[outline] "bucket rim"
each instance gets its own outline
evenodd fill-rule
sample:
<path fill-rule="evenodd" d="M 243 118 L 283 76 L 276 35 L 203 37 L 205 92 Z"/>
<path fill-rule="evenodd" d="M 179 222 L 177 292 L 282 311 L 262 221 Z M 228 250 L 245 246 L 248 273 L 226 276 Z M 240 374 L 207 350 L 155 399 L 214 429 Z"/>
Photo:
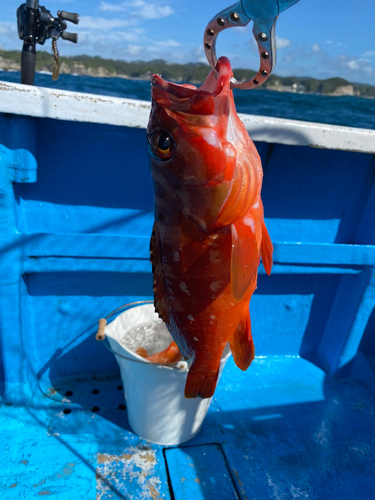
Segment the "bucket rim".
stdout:
<path fill-rule="evenodd" d="M 132 357 L 121 354 L 112 349 L 112 347 L 106 342 L 107 336 L 104 331 L 107 324 L 107 320 L 117 313 L 116 317 L 111 322 L 115 320 L 118 316 L 127 310 L 144 305 L 154 305 L 154 300 L 143 300 L 129 303 L 119 307 L 109 313 L 106 317 L 99 320 L 98 330 L 96 334 L 96 340 L 100 341 L 104 346 L 108 350 L 117 356 L 130 361 L 143 364 L 147 364 L 156 368 L 163 368 L 175 370 L 179 372 L 188 371 L 190 367 L 187 360 L 174 363 L 153 363 L 135 353 L 131 352 Z M 124 346 L 120 346 L 124 351 L 129 352 Z"/>
<path fill-rule="evenodd" d="M 125 310 L 130 309 L 134 307 L 149 304 L 154 304 L 154 301 L 152 300 L 144 300 L 142 301 L 137 301 L 126 304 L 117 308 L 107 315 L 105 318 L 107 320 L 112 316 L 123 309 L 124 309 L 123 313 Z"/>

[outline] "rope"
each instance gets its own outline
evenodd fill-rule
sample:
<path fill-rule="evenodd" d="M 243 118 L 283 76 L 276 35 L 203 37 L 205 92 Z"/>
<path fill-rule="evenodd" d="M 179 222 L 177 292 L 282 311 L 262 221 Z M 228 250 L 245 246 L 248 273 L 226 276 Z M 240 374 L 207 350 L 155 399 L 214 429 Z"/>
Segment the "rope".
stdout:
<path fill-rule="evenodd" d="M 59 55 L 57 47 L 57 44 L 55 39 L 53 39 L 52 42 L 52 50 L 55 61 L 53 68 L 52 77 L 54 81 L 57 81 L 59 74 Z"/>

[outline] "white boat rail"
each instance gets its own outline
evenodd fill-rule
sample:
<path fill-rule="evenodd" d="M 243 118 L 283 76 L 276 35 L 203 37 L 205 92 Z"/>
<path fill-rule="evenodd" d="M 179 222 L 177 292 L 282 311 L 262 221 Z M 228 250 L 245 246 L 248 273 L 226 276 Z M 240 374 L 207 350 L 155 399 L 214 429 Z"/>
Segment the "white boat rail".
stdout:
<path fill-rule="evenodd" d="M 95 123 L 146 129 L 150 110 L 150 103 L 146 101 L 51 89 L 4 82 L 0 82 L 0 112 L 44 118 Z M 299 146 L 305 146 L 328 149 L 368 153 L 375 154 L 375 131 L 373 130 L 301 121 L 271 117 L 243 114 L 239 114 L 253 140 L 263 142 Z"/>

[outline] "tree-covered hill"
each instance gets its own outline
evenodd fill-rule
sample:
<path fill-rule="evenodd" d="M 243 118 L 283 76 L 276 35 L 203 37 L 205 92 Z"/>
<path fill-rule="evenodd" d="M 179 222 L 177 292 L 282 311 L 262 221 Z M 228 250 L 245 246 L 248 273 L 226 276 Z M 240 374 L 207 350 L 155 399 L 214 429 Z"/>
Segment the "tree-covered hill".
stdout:
<path fill-rule="evenodd" d="M 147 79 L 154 73 L 161 74 L 163 78 L 178 82 L 184 82 L 198 84 L 204 81 L 208 73 L 209 68 L 207 64 L 201 63 L 191 63 L 187 64 L 169 63 L 163 60 L 145 61 L 135 61 L 129 62 L 120 60 L 106 59 L 97 56 L 93 57 L 83 55 L 72 57 L 60 57 L 60 73 L 68 73 L 82 75 L 105 77 L 116 77 L 143 79 Z M 332 95 L 351 95 L 364 97 L 375 98 L 375 86 L 363 84 L 352 83 L 342 78 L 332 78 L 324 80 L 320 80 L 309 77 L 280 77 L 276 75 L 272 75 L 261 88 L 283 91 Z M 0 66 L 3 70 L 12 69 L 20 69 L 21 51 L 8 51 L 0 50 Z M 37 56 L 36 71 L 52 71 L 54 61 L 52 55 L 48 52 L 39 49 Z M 234 76 L 241 81 L 249 80 L 256 74 L 254 70 L 242 69 L 234 69 Z"/>

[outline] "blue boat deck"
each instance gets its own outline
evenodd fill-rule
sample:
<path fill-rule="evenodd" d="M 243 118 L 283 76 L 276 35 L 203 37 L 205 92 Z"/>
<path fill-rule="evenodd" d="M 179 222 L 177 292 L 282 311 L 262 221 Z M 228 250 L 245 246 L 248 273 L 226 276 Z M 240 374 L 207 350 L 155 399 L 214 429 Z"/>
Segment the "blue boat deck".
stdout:
<path fill-rule="evenodd" d="M 116 358 L 94 339 L 97 320 L 125 303 L 152 298 L 152 278 L 148 247 L 152 224 L 152 190 L 146 155 L 147 103 L 75 94 L 5 84 L 0 86 L 0 425 L 1 499 L 52 497 L 59 499 L 128 499 L 261 500 L 265 499 L 352 500 L 375 499 L 375 186 L 375 132 L 245 116 L 244 122 L 255 139 L 264 167 L 263 198 L 267 224 L 275 249 L 273 274 L 268 278 L 260 266 L 258 288 L 250 304 L 257 358 L 245 374 L 235 367 L 232 358 L 227 365 L 200 434 L 180 447 L 162 447 L 140 440 L 129 428 Z"/>
<path fill-rule="evenodd" d="M 50 387 L 38 390 L 31 407 L 1 406 L 0 413 L 2 447 L 0 496 L 4 499 L 37 498 L 44 496 L 61 499 L 173 499 L 180 500 L 239 499 L 244 500 L 257 499 L 374 499 L 375 493 L 374 461 L 375 457 L 375 377 L 363 356 L 357 357 L 353 378 L 338 381 L 327 376 L 317 367 L 297 356 L 256 358 L 249 372 L 241 373 L 230 359 L 228 363 L 201 431 L 193 440 L 179 447 L 163 447 L 140 440 L 128 427 L 120 376 L 104 377 L 88 380 L 62 380 Z"/>

